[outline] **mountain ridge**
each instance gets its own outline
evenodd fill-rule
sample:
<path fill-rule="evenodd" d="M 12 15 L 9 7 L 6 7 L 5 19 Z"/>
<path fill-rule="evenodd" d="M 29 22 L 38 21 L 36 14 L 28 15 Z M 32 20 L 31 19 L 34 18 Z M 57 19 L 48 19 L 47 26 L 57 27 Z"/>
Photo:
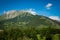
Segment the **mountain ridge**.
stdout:
<path fill-rule="evenodd" d="M 53 20 L 47 17 L 40 15 L 32 15 L 31 13 L 27 12 L 21 12 L 23 11 L 20 12 L 16 11 L 18 12 L 14 12 L 14 14 L 17 13 L 15 14 L 20 14 L 15 17 L 8 19 L 3 19 L 6 17 L 4 16 L 3 15 L 4 18 L 2 18 L 3 20 L 0 19 L 0 27 L 3 28 L 8 28 L 6 29 L 11 28 L 15 28 L 16 27 L 21 28 L 21 27 L 25 28 L 29 27 L 42 28 L 46 28 L 50 27 L 53 28 L 60 29 L 60 24 L 59 26 L 58 22 L 56 22 Z M 0 18 L 1 18 L 1 17 L 0 16 Z"/>

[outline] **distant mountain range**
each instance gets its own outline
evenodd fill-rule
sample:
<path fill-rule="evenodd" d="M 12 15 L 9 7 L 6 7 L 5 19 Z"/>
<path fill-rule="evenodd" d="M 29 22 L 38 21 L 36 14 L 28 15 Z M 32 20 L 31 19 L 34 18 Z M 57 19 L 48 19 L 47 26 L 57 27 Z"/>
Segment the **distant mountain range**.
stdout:
<path fill-rule="evenodd" d="M 4 29 L 17 28 L 25 28 L 29 27 L 42 28 L 46 28 L 50 27 L 51 28 L 60 29 L 60 22 L 56 21 L 44 16 L 40 15 L 34 15 L 31 13 L 23 10 L 21 11 L 11 11 L 7 12 L 0 16 L 0 29 Z"/>

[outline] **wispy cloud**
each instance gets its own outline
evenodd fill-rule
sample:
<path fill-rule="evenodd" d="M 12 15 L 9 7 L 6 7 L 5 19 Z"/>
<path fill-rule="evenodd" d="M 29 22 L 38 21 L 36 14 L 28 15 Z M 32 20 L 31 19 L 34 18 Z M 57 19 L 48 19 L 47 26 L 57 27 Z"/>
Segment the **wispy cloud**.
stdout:
<path fill-rule="evenodd" d="M 27 12 L 32 13 L 30 14 L 36 15 L 36 11 L 33 11 L 36 9 L 29 8 L 31 9 L 27 9 Z"/>
<path fill-rule="evenodd" d="M 60 21 L 60 17 L 56 16 L 50 16 L 49 18 L 53 19 L 54 20 Z"/>
<path fill-rule="evenodd" d="M 52 3 L 48 3 L 46 6 L 47 9 L 50 9 L 52 5 Z"/>

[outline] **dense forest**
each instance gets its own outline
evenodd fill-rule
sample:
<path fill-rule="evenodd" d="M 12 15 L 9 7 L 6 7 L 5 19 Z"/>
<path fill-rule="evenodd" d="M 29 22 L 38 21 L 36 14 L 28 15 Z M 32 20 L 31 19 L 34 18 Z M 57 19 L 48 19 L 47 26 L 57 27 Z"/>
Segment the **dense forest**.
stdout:
<path fill-rule="evenodd" d="M 37 29 L 33 27 L 30 27 L 26 29 L 20 28 L 13 28 L 5 30 L 0 30 L 0 40 L 60 40 L 60 29 L 54 29 L 48 28 L 44 29 L 46 28 L 41 29 Z"/>

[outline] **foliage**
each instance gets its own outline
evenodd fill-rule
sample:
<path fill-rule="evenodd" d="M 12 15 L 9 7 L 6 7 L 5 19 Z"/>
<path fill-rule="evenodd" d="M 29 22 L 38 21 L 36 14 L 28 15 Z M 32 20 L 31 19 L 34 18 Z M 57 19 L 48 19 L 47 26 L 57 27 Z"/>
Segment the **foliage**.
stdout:
<path fill-rule="evenodd" d="M 54 33 L 50 33 L 51 28 L 50 30 L 48 29 L 43 29 L 39 30 L 40 32 L 41 33 L 36 32 L 39 31 L 33 27 L 29 27 L 31 28 L 22 29 L 18 28 L 5 29 L 2 31 L 0 31 L 0 40 L 50 40 L 48 39 L 55 40 L 59 40 L 60 38 L 60 34 L 55 33 L 54 35 Z M 43 31 L 44 30 L 46 31 Z M 47 33 L 47 31 L 48 31 L 48 32 Z M 51 37 L 51 38 L 50 39 L 50 37 Z"/>

